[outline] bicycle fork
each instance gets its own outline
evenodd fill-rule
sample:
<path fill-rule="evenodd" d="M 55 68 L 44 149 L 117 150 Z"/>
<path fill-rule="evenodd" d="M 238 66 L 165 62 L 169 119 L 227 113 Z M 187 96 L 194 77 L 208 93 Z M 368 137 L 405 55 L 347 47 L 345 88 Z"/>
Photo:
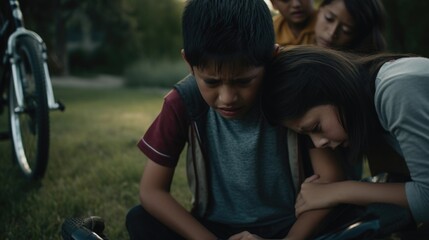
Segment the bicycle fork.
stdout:
<path fill-rule="evenodd" d="M 36 33 L 32 31 L 28 30 L 23 27 L 19 27 L 9 38 L 5 57 L 5 61 L 9 61 L 11 66 L 14 89 L 16 95 L 17 105 L 16 112 L 24 112 L 24 98 L 22 82 L 20 80 L 16 58 L 14 49 L 16 49 L 16 41 L 19 36 L 27 35 L 34 39 L 39 43 L 42 54 L 42 60 L 44 70 L 45 80 L 45 84 L 47 96 L 47 100 L 48 106 L 50 110 L 59 110 L 64 111 L 65 107 L 61 102 L 55 101 L 53 90 L 47 63 L 47 55 L 46 46 L 41 37 Z"/>

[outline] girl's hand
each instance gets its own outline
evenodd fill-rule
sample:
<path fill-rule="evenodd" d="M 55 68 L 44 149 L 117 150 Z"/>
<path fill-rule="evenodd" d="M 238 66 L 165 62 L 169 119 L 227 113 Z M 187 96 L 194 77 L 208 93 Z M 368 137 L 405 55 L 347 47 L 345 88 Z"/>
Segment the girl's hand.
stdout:
<path fill-rule="evenodd" d="M 311 210 L 326 208 L 333 207 L 335 204 L 333 198 L 336 194 L 331 184 L 327 183 L 322 183 L 318 182 L 320 176 L 314 175 L 305 180 L 303 184 L 301 185 L 301 189 L 297 197 L 295 207 L 295 211 L 297 218 L 304 212 Z"/>

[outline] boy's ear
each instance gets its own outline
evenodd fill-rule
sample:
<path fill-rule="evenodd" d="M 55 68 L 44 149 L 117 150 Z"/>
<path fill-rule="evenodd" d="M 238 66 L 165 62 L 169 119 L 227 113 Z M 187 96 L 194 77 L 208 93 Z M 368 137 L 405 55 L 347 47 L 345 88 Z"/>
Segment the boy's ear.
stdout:
<path fill-rule="evenodd" d="M 274 46 L 273 57 L 278 55 L 278 54 L 280 50 L 280 45 L 279 44 L 275 44 Z"/>
<path fill-rule="evenodd" d="M 184 49 L 182 49 L 181 52 L 182 58 L 185 62 L 188 67 L 189 72 L 192 74 L 193 74 L 193 71 L 191 66 L 186 58 L 186 55 Z"/>
<path fill-rule="evenodd" d="M 181 49 L 181 55 L 184 61 L 187 62 L 187 61 L 184 49 Z"/>

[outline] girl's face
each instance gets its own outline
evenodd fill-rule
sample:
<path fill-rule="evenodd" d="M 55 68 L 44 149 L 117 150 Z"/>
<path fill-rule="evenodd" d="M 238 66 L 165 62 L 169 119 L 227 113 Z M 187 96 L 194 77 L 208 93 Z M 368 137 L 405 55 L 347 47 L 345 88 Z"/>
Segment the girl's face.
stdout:
<path fill-rule="evenodd" d="M 337 106 L 330 105 L 319 105 L 308 110 L 302 117 L 297 119 L 284 121 L 283 125 L 298 133 L 308 135 L 311 139 L 316 148 L 324 148 L 329 147 L 333 149 L 340 147 L 348 147 L 348 136 L 341 122 Z"/>
<path fill-rule="evenodd" d="M 353 39 L 355 34 L 354 27 L 354 20 L 347 10 L 345 4 L 343 0 L 335 0 L 331 2 L 331 3 L 321 7 L 318 13 L 317 19 L 315 27 L 315 31 L 316 45 L 329 48 L 346 48 L 350 44 Z"/>

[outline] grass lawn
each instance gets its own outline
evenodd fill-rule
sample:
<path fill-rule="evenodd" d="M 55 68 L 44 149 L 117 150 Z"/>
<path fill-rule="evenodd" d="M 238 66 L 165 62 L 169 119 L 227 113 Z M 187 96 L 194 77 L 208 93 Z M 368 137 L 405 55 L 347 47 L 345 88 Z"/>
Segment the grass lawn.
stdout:
<path fill-rule="evenodd" d="M 32 183 L 24 179 L 11 160 L 10 141 L 0 141 L 0 165 L 2 170 L 0 174 L 0 206 L 1 210 L 0 239 L 62 239 L 60 235 L 61 225 L 65 218 L 97 215 L 105 219 L 106 228 L 105 232 L 110 239 L 129 239 L 124 222 L 127 210 L 138 203 L 138 185 L 146 158 L 136 147 L 136 143 L 159 112 L 165 91 L 150 89 L 95 89 L 55 88 L 56 98 L 66 104 L 66 112 L 50 112 L 51 137 L 49 165 L 45 176 L 39 183 Z M 189 209 L 190 194 L 187 185 L 183 161 L 182 159 L 176 171 L 172 192 Z M 0 130 L 6 130 L 5 111 L 0 117 Z"/>

